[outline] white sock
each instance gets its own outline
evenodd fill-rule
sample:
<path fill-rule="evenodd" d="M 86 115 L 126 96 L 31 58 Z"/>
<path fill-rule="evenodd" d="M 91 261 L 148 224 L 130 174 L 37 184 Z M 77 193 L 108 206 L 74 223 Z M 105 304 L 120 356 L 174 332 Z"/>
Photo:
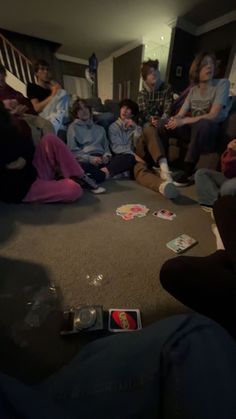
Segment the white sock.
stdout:
<path fill-rule="evenodd" d="M 171 176 L 167 160 L 166 158 L 162 158 L 159 160 L 159 164 L 161 171 L 161 176 L 163 180 L 170 181 L 171 183 L 172 179 L 172 176 Z"/>

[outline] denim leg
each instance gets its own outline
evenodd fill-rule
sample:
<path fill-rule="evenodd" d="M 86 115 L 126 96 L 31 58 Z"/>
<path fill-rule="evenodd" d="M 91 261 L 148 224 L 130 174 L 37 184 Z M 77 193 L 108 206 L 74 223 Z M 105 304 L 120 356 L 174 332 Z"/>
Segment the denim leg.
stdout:
<path fill-rule="evenodd" d="M 232 178 L 225 181 L 222 185 L 220 189 L 220 194 L 221 196 L 230 195 L 236 195 L 236 178 Z"/>
<path fill-rule="evenodd" d="M 217 199 L 219 195 L 221 186 L 225 183 L 226 178 L 223 173 L 208 169 L 203 169 L 198 170 L 195 174 L 195 182 L 197 193 L 198 198 L 198 202 L 203 205 L 212 206 Z"/>

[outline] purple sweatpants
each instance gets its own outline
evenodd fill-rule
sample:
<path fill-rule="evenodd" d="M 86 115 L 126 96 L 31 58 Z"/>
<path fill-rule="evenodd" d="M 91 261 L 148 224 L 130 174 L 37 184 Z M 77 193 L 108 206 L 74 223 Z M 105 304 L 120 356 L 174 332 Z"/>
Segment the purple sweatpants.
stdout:
<path fill-rule="evenodd" d="M 38 177 L 31 187 L 23 201 L 24 202 L 38 202 L 42 203 L 63 202 L 71 202 L 75 201 L 81 197 L 83 193 L 81 186 L 69 178 L 72 177 L 82 177 L 84 173 L 83 170 L 70 151 L 62 141 L 55 134 L 46 134 L 36 147 L 33 163 L 38 173 Z M 63 180 L 55 180 L 56 169 L 63 176 Z"/>

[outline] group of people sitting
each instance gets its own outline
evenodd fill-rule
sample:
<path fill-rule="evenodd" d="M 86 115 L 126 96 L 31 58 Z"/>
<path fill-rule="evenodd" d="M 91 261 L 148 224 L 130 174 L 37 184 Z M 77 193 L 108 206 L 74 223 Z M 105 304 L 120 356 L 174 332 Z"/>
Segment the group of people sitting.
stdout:
<path fill-rule="evenodd" d="M 234 164 L 236 153 L 236 139 L 226 144 L 223 127 L 231 106 L 228 79 L 215 79 L 216 63 L 214 55 L 201 52 L 194 60 L 190 69 L 190 86 L 178 100 L 174 103 L 172 86 L 160 80 L 159 61 L 148 60 L 142 64 L 141 73 L 143 81 L 143 89 L 139 92 L 137 103 L 129 99 L 121 100 L 119 118 L 109 126 L 108 133 L 102 125 L 94 124 L 92 110 L 85 100 L 77 99 L 71 109 L 72 121 L 69 110 L 69 97 L 59 84 L 52 80 L 48 64 L 40 59 L 35 65 L 35 76 L 38 83 L 29 83 L 27 87 L 27 98 L 6 84 L 6 69 L 0 64 L 0 200 L 7 202 L 71 202 L 81 198 L 84 188 L 88 188 L 95 193 L 102 193 L 106 190 L 99 184 L 110 178 L 132 177 L 141 185 L 162 194 L 169 199 L 178 198 L 180 186 L 186 186 L 193 182 L 194 172 L 199 202 L 206 209 L 211 208 L 219 195 L 234 194 L 236 190 L 236 168 Z M 196 170 L 200 155 L 222 150 L 222 172 L 205 169 Z M 168 159 L 169 143 L 170 138 L 176 138 L 180 151 L 177 167 L 183 168 L 174 173 L 169 167 Z M 61 129 L 67 130 L 67 145 L 55 135 Z"/>

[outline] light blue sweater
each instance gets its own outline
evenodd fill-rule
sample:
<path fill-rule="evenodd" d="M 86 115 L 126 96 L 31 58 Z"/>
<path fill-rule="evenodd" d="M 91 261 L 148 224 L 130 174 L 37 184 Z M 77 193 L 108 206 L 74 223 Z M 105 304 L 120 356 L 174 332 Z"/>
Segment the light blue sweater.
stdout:
<path fill-rule="evenodd" d="M 85 162 L 90 162 L 91 157 L 96 155 L 107 156 L 111 156 L 111 151 L 110 151 L 105 129 L 102 127 L 93 123 L 91 120 L 85 122 L 75 119 L 73 123 L 69 126 L 67 134 L 67 142 L 68 146 L 78 161 Z"/>
<path fill-rule="evenodd" d="M 120 118 L 112 124 L 109 128 L 109 137 L 110 145 L 111 149 L 114 154 L 134 154 L 136 143 L 137 138 L 142 134 L 142 129 L 136 125 L 132 127 L 126 128 L 124 124 Z"/>

